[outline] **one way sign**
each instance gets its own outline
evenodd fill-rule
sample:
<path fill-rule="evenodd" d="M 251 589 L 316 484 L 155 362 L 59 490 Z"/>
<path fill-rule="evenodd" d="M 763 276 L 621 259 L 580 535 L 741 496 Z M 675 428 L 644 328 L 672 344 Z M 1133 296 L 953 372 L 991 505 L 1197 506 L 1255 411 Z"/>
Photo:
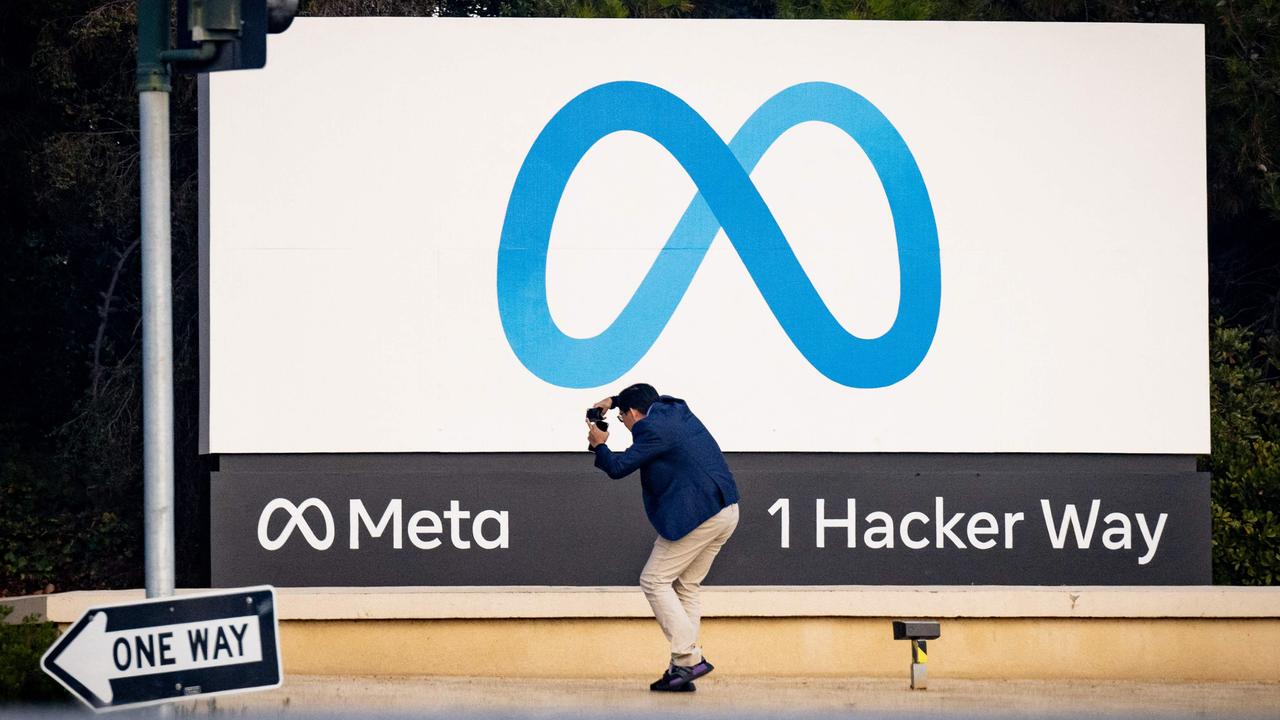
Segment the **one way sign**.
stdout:
<path fill-rule="evenodd" d="M 282 673 L 278 642 L 274 589 L 268 585 L 203 594 L 166 597 L 140 602 L 90 608 L 42 657 L 42 668 L 95 711 L 125 709 L 191 697 L 279 687 Z"/>

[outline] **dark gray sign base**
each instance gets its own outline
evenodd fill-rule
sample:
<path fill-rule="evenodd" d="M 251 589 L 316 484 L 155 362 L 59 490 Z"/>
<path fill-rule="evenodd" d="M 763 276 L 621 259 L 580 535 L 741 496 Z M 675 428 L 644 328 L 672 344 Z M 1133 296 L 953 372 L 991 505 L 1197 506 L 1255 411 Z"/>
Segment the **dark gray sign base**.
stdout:
<path fill-rule="evenodd" d="M 1194 459 L 1177 456 L 904 456 L 813 454 L 736 454 L 729 457 L 742 494 L 740 524 L 706 582 L 733 585 L 953 584 L 1058 585 L 1064 584 L 1167 585 L 1210 583 L 1209 475 L 1195 471 Z M 354 456 L 224 456 L 211 484 L 212 583 L 217 587 L 269 583 L 282 586 L 634 585 L 656 536 L 642 510 L 638 474 L 615 482 L 591 467 L 591 456 L 584 453 Z"/>

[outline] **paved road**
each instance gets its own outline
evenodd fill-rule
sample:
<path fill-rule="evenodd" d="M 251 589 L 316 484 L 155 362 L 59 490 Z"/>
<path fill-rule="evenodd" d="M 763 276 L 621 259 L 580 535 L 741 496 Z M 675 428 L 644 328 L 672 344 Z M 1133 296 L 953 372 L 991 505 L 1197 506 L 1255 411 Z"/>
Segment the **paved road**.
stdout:
<path fill-rule="evenodd" d="M 993 714 L 1094 716 L 1098 717 L 1175 716 L 1280 718 L 1280 684 L 1202 684 L 1066 681 L 980 681 L 934 678 L 928 691 L 909 691 L 904 680 L 778 680 L 731 678 L 717 679 L 714 675 L 699 681 L 697 693 L 673 695 L 648 692 L 646 680 L 499 680 L 484 678 L 379 678 L 287 677 L 285 686 L 275 691 L 234 696 L 188 704 L 197 713 L 225 711 L 273 716 L 378 711 L 391 715 L 436 715 L 454 717 L 461 713 L 483 716 L 521 717 L 565 714 L 667 718 L 672 712 L 695 711 L 698 715 L 823 716 L 877 716 L 886 714 L 921 717 L 985 717 Z"/>

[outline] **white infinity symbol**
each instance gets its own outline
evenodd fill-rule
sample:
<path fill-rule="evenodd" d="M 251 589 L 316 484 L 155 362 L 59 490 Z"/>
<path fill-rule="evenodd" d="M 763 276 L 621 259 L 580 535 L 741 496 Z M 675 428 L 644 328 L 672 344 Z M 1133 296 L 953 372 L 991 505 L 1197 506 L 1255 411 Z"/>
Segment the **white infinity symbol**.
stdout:
<path fill-rule="evenodd" d="M 315 550 L 326 550 L 333 544 L 335 529 L 333 516 L 325 503 L 319 499 L 311 497 L 296 505 L 286 498 L 277 498 L 266 505 L 260 516 L 258 524 L 258 539 L 261 546 L 268 551 L 275 551 L 283 546 L 296 528 Z M 325 533 L 323 539 L 318 538 L 303 515 L 306 510 L 313 507 L 318 508 L 323 516 L 325 524 Z M 271 519 L 275 512 L 282 509 L 286 510 L 290 517 L 279 536 L 273 540 L 268 537 L 268 527 Z"/>

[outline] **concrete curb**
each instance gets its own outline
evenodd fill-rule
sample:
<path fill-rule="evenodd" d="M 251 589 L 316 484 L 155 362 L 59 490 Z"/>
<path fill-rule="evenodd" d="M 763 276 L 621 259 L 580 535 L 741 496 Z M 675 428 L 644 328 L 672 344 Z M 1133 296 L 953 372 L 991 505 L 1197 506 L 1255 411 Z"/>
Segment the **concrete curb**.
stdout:
<path fill-rule="evenodd" d="M 1280 618 L 1280 587 L 1153 587 L 871 586 L 737 587 L 704 587 L 703 617 L 919 617 L 946 618 L 1190 618 L 1211 619 Z M 278 588 L 280 620 L 570 618 L 648 618 L 653 614 L 638 588 L 630 587 L 514 587 Z M 32 613 L 59 623 L 72 623 L 89 607 L 143 598 L 142 589 L 111 591 L 81 591 L 0 599 L 0 604 L 15 606 L 10 623 Z"/>

